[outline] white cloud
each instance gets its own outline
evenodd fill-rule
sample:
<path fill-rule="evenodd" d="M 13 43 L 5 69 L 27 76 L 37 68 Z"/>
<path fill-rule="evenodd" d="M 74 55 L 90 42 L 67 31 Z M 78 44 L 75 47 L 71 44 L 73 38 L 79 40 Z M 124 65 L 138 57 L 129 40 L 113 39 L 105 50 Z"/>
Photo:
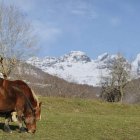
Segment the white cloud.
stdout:
<path fill-rule="evenodd" d="M 83 16 L 88 18 L 95 19 L 99 16 L 98 15 L 95 11 L 92 11 L 88 9 L 75 9 L 71 11 L 72 13 L 73 14 L 79 16 Z"/>
<path fill-rule="evenodd" d="M 65 10 L 69 10 L 73 15 L 84 17 L 87 18 L 94 19 L 98 17 L 98 15 L 96 11 L 96 8 L 93 4 L 93 2 L 86 1 L 80 0 L 74 1 L 72 0 L 71 3 L 67 3 L 68 7 L 66 7 L 67 9 Z"/>
<path fill-rule="evenodd" d="M 5 0 L 5 3 L 9 5 L 9 4 L 13 4 L 17 7 L 19 8 L 28 15 L 27 17 L 33 26 L 37 35 L 38 35 L 40 42 L 45 43 L 47 44 L 48 42 L 55 41 L 57 38 L 62 32 L 62 30 L 58 28 L 54 27 L 52 26 L 54 25 L 48 25 L 45 21 L 45 15 L 43 15 L 44 17 L 39 20 L 37 16 L 35 15 L 39 14 L 39 11 L 36 11 L 41 9 L 38 4 L 39 4 L 39 1 L 31 0 L 13 0 L 9 2 L 9 0 Z M 41 14 L 40 16 L 42 16 Z"/>
<path fill-rule="evenodd" d="M 62 33 L 62 30 L 58 28 L 52 27 L 46 24 L 36 20 L 37 21 L 33 21 L 33 25 L 37 34 L 41 40 L 41 42 L 43 42 L 47 44 L 47 42 L 55 41 Z"/>

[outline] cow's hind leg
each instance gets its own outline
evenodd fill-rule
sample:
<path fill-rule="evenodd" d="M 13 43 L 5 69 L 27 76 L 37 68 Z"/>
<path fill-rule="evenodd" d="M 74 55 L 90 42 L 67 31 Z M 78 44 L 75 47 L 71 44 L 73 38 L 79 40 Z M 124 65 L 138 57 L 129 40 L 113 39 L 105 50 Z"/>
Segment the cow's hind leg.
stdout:
<path fill-rule="evenodd" d="M 6 115 L 5 119 L 4 130 L 5 132 L 12 133 L 12 131 L 9 126 L 9 123 L 11 119 L 10 115 L 8 115 L 10 114 Z"/>

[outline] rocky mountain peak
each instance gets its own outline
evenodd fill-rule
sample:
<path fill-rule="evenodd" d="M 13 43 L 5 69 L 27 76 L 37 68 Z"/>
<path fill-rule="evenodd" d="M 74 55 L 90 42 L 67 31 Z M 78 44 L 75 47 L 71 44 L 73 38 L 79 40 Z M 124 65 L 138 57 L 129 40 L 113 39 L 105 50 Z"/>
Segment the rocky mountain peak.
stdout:
<path fill-rule="evenodd" d="M 71 51 L 71 52 L 61 57 L 61 60 L 64 62 L 74 62 L 74 63 L 78 62 L 82 62 L 86 63 L 91 61 L 91 60 L 86 54 L 86 53 L 79 51 Z"/>

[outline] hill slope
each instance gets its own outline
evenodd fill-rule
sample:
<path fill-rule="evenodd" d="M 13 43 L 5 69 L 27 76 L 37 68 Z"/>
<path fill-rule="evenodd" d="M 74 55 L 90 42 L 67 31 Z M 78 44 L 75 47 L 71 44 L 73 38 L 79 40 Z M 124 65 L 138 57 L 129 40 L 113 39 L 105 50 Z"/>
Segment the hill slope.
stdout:
<path fill-rule="evenodd" d="M 100 88 L 87 85 L 81 85 L 73 83 L 70 83 L 62 79 L 55 76 L 53 76 L 44 72 L 38 68 L 35 67 L 25 63 L 23 64 L 19 64 L 21 65 L 16 68 L 15 68 L 11 74 L 11 78 L 12 80 L 19 79 L 23 80 L 29 84 L 35 91 L 38 95 L 49 96 L 54 96 L 69 97 L 73 97 L 90 98 L 96 98 L 99 96 L 100 92 Z"/>

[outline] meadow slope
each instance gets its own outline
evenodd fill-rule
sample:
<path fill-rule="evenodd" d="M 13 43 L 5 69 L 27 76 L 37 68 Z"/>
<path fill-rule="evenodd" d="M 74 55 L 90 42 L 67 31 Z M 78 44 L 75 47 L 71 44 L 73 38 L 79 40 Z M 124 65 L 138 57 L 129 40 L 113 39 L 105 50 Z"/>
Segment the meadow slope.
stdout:
<path fill-rule="evenodd" d="M 130 105 L 115 103 L 107 103 L 100 101 L 84 99 L 76 99 L 49 97 L 40 97 L 40 99 L 43 103 L 42 108 L 42 120 L 37 123 L 37 132 L 34 134 L 22 133 L 18 133 L 17 125 L 15 123 L 11 123 L 13 131 L 13 134 L 8 134 L 2 131 L 4 119 L 1 118 L 0 131 L 0 140 L 27 140 L 31 139 L 36 140 L 139 140 L 140 136 L 140 105 Z"/>

